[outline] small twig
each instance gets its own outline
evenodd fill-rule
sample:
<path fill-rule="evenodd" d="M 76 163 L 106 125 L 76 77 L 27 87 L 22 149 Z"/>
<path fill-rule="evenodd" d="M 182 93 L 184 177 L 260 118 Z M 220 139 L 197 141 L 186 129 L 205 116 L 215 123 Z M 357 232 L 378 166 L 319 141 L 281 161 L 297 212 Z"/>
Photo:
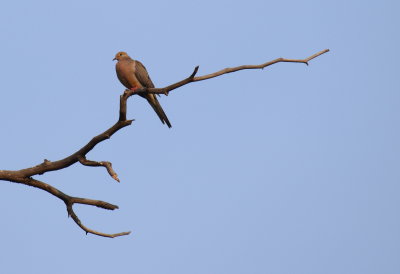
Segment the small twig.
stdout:
<path fill-rule="evenodd" d="M 147 93 L 145 92 L 156 94 L 164 94 L 168 95 L 169 92 L 175 89 L 192 82 L 202 81 L 208 79 L 220 76 L 224 74 L 235 72 L 240 70 L 251 69 L 262 69 L 268 66 L 281 62 L 304 63 L 308 65 L 309 61 L 325 53 L 329 52 L 329 49 L 325 49 L 305 59 L 292 59 L 278 58 L 274 60 L 258 65 L 244 65 L 236 67 L 230 68 L 226 68 L 216 72 L 202 76 L 194 77 L 197 72 L 199 67 L 197 66 L 191 76 L 181 81 L 163 88 L 145 88 L 136 90 L 136 93 Z"/>
<path fill-rule="evenodd" d="M 87 166 L 102 166 L 106 168 L 109 174 L 112 178 L 118 182 L 120 182 L 120 181 L 117 174 L 113 169 L 112 167 L 112 163 L 107 161 L 102 161 L 100 162 L 88 160 L 83 156 L 78 156 L 78 159 L 81 164 Z"/>
<path fill-rule="evenodd" d="M 82 223 L 73 210 L 73 204 L 67 204 L 67 209 L 68 213 L 78 226 L 88 234 L 89 233 L 100 236 L 105 237 L 113 238 L 126 235 L 128 235 L 132 232 L 123 232 L 119 233 L 111 234 L 104 233 L 93 230 L 83 225 Z"/>
<path fill-rule="evenodd" d="M 236 67 L 230 68 L 226 68 L 217 72 L 210 74 L 194 78 L 192 82 L 199 81 L 200 81 L 212 78 L 228 73 L 236 72 L 237 71 L 247 69 L 263 69 L 268 66 L 281 62 L 303 63 L 308 64 L 309 61 L 327 52 L 329 52 L 329 48 L 319 52 L 305 59 L 292 59 L 278 58 L 274 60 L 258 65 L 244 65 Z"/>

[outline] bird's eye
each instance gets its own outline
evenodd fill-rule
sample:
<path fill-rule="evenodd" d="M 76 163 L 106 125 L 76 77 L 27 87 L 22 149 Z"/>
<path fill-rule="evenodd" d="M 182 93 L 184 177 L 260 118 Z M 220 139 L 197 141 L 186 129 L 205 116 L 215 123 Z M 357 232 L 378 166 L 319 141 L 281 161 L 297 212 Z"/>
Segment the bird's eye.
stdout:
<path fill-rule="evenodd" d="M 120 53 L 119 56 L 122 56 L 124 54 Z"/>

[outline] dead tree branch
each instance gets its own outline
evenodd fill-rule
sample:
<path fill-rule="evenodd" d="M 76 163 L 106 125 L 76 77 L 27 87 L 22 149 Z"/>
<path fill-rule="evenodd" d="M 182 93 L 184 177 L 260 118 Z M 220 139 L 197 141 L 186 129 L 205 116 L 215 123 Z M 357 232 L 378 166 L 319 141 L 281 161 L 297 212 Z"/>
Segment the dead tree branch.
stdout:
<path fill-rule="evenodd" d="M 232 68 L 228 68 L 209 74 L 203 76 L 195 77 L 198 71 L 198 65 L 194 70 L 190 76 L 180 81 L 163 88 L 145 88 L 134 90 L 126 90 L 120 97 L 119 119 L 114 125 L 102 133 L 94 137 L 85 145 L 77 151 L 63 159 L 55 161 L 50 161 L 46 159 L 41 163 L 35 166 L 19 170 L 0 170 L 0 180 L 23 184 L 41 189 L 60 199 L 65 203 L 68 214 L 82 230 L 95 235 L 112 238 L 130 234 L 130 232 L 124 232 L 112 234 L 107 234 L 93 230 L 83 225 L 73 209 L 73 204 L 82 204 L 94 206 L 104 209 L 111 210 L 118 209 L 118 206 L 102 201 L 70 196 L 62 192 L 56 188 L 46 183 L 32 178 L 32 176 L 39 175 L 49 172 L 66 168 L 78 162 L 86 166 L 100 166 L 105 167 L 110 176 L 119 183 L 119 179 L 110 162 L 104 161 L 99 162 L 86 159 L 86 154 L 92 150 L 99 143 L 110 138 L 115 133 L 121 129 L 132 124 L 133 120 L 127 120 L 127 101 L 129 97 L 135 94 L 144 93 L 163 94 L 167 95 L 171 91 L 189 83 L 205 80 L 241 70 L 248 69 L 262 69 L 273 64 L 281 62 L 304 63 L 308 65 L 309 61 L 329 51 L 328 48 L 305 59 L 290 59 L 280 58 L 258 65 L 244 65 Z"/>
<path fill-rule="evenodd" d="M 113 234 L 108 234 L 96 231 L 88 228 L 83 225 L 75 213 L 73 209 L 73 204 L 83 204 L 90 205 L 105 209 L 110 210 L 118 209 L 118 206 L 99 200 L 95 200 L 89 199 L 70 196 L 62 192 L 56 188 L 50 185 L 38 180 L 31 178 L 14 178 L 13 180 L 5 179 L 8 181 L 19 183 L 41 189 L 62 200 L 66 205 L 67 211 L 69 216 L 74 220 L 76 224 L 84 230 L 86 234 L 91 233 L 100 236 L 113 238 L 116 237 L 130 234 L 130 232 L 124 232 Z M 4 180 L 3 178 L 0 179 Z"/>
<path fill-rule="evenodd" d="M 115 180 L 119 182 L 119 179 L 110 162 L 104 161 L 99 162 L 87 160 L 85 155 L 94 148 L 99 143 L 111 137 L 117 131 L 131 124 L 134 120 L 126 120 L 126 100 L 128 99 L 121 96 L 121 101 L 120 105 L 125 107 L 120 109 L 120 116 L 125 117 L 123 120 L 118 120 L 114 125 L 104 132 L 94 137 L 83 147 L 71 155 L 63 159 L 53 162 L 46 159 L 42 163 L 32 167 L 15 171 L 5 170 L 0 170 L 0 180 L 23 184 L 35 187 L 46 191 L 64 201 L 67 208 L 68 216 L 71 216 L 75 223 L 86 232 L 100 236 L 113 238 L 116 237 L 130 234 L 130 232 L 124 232 L 113 234 L 102 233 L 88 228 L 83 225 L 73 210 L 72 206 L 76 203 L 96 206 L 104 209 L 113 210 L 119 207 L 102 201 L 75 197 L 70 196 L 43 182 L 33 179 L 32 176 L 36 175 L 40 175 L 50 171 L 58 170 L 66 168 L 79 161 L 82 165 L 89 166 L 101 166 L 105 167 L 111 177 Z"/>
<path fill-rule="evenodd" d="M 102 161 L 100 162 L 88 160 L 83 156 L 79 156 L 78 159 L 81 164 L 87 166 L 101 166 L 105 167 L 111 177 L 118 182 L 120 182 L 118 176 L 114 170 L 113 170 L 111 162 L 106 161 Z"/>
<path fill-rule="evenodd" d="M 329 49 L 325 49 L 312 55 L 305 59 L 294 59 L 278 58 L 274 60 L 258 65 L 244 65 L 236 67 L 230 68 L 226 68 L 216 72 L 202 76 L 196 77 L 194 76 L 198 73 L 199 66 L 196 66 L 192 74 L 187 78 L 183 80 L 163 88 L 147 88 L 137 89 L 135 92 L 131 91 L 132 95 L 136 93 L 147 93 L 145 92 L 156 94 L 163 94 L 168 95 L 170 91 L 192 82 L 202 81 L 205 80 L 220 76 L 224 74 L 235 72 L 240 70 L 251 69 L 263 69 L 268 66 L 281 62 L 302 63 L 308 65 L 308 62 L 317 57 L 325 53 L 329 52 Z"/>

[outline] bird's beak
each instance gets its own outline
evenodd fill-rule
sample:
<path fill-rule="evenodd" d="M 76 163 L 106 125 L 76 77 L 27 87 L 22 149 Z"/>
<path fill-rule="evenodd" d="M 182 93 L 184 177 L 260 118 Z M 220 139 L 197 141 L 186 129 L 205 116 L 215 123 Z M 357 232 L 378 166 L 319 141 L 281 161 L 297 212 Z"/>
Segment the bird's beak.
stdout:
<path fill-rule="evenodd" d="M 114 61 L 118 59 L 115 58 L 111 61 Z"/>

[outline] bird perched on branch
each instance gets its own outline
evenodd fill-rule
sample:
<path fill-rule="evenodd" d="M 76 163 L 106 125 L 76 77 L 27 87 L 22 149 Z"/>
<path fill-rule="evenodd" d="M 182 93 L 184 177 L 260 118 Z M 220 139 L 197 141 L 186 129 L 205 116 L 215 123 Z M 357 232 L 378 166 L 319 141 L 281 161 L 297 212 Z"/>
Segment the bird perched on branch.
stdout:
<path fill-rule="evenodd" d="M 155 86 L 150 78 L 146 69 L 140 61 L 134 60 L 125 52 L 118 52 L 113 60 L 117 60 L 116 66 L 116 70 L 117 76 L 119 80 L 127 89 L 134 90 L 142 88 L 154 88 Z M 146 93 L 144 94 L 138 94 L 147 100 L 160 119 L 163 124 L 165 123 L 171 129 L 171 125 L 167 117 L 155 95 L 155 94 Z"/>

